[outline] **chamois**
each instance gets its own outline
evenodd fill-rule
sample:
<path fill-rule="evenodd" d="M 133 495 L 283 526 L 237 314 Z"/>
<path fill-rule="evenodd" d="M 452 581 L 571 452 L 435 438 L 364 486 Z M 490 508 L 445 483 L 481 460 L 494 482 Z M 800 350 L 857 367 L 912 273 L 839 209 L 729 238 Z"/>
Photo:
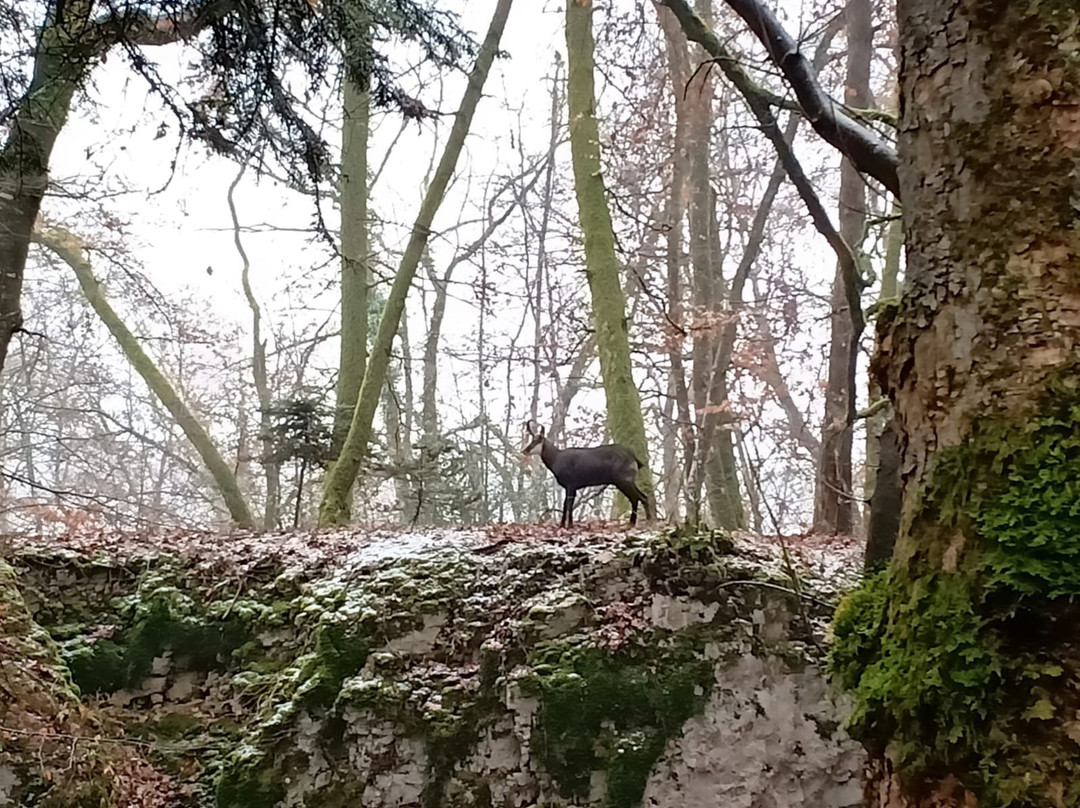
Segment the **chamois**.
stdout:
<path fill-rule="evenodd" d="M 541 459 L 565 491 L 560 527 L 573 527 L 572 513 L 577 491 L 582 488 L 596 486 L 615 485 L 631 503 L 630 526 L 636 525 L 638 502 L 644 504 L 647 519 L 652 519 L 652 509 L 649 499 L 636 485 L 637 469 L 644 465 L 631 449 L 618 443 L 586 448 L 571 448 L 559 449 L 546 438 L 544 428 L 529 420 L 526 424 L 529 440 L 523 451 L 527 455 L 539 453 Z"/>

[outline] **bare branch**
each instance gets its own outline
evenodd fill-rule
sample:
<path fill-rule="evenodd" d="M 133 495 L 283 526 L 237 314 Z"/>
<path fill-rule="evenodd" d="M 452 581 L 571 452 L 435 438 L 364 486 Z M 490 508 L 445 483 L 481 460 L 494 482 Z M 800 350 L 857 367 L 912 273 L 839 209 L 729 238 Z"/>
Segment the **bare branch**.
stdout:
<path fill-rule="evenodd" d="M 890 192 L 899 198 L 898 158 L 895 150 L 871 130 L 849 118 L 841 107 L 822 90 L 811 64 L 802 54 L 796 42 L 788 35 L 772 12 L 756 0 L 727 0 L 728 4 L 739 14 L 764 45 L 771 58 L 783 73 L 793 88 L 804 115 L 819 135 L 851 160 L 858 169 L 881 182 Z M 676 15 L 688 39 L 701 45 L 717 62 L 726 75 L 743 93 L 752 109 L 756 106 L 768 108 L 770 99 L 750 77 L 720 40 L 692 10 L 687 0 L 662 0 Z"/>
<path fill-rule="evenodd" d="M 852 250 L 833 225 L 818 196 L 781 129 L 769 103 L 755 92 L 755 85 L 747 73 L 728 52 L 718 38 L 690 8 L 685 0 L 664 0 L 665 4 L 675 13 L 688 39 L 698 43 L 715 58 L 727 78 L 740 92 L 765 135 L 775 147 L 780 161 L 807 208 L 815 227 L 825 238 L 835 252 L 844 277 L 846 300 L 849 308 L 856 342 L 865 326 L 860 297 L 861 289 L 867 285 L 859 272 L 858 263 Z"/>
<path fill-rule="evenodd" d="M 180 15 L 151 15 L 144 13 L 119 13 L 115 11 L 99 19 L 96 23 L 99 56 L 103 55 L 114 46 L 121 43 L 133 46 L 161 46 L 191 39 L 211 24 L 236 10 L 237 6 L 235 0 L 209 0 L 205 2 L 193 4 L 189 11 Z"/>

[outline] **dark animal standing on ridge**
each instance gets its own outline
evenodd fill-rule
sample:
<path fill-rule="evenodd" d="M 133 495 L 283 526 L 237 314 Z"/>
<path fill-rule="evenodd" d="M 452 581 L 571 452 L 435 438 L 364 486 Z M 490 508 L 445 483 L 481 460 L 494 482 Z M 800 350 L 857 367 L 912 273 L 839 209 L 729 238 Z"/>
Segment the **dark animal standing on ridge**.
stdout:
<path fill-rule="evenodd" d="M 633 505 L 629 525 L 636 525 L 638 504 L 644 504 L 647 519 L 652 520 L 652 510 L 649 499 L 636 485 L 637 470 L 643 465 L 632 450 L 620 444 L 611 444 L 587 448 L 573 448 L 559 449 L 545 437 L 544 429 L 531 420 L 525 424 L 530 438 L 524 450 L 526 455 L 539 453 L 544 464 L 553 474 L 565 493 L 560 527 L 572 527 L 573 521 L 572 513 L 577 490 L 594 486 L 615 485 Z"/>

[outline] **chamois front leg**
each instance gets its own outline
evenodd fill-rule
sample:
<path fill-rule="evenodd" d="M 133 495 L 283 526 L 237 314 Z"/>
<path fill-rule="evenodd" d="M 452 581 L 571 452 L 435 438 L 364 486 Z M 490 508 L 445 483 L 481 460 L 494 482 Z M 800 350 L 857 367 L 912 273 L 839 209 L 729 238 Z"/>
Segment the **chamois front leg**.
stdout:
<path fill-rule="evenodd" d="M 576 489 L 567 488 L 564 499 L 562 518 L 560 523 L 560 527 L 572 528 L 573 524 L 573 511 L 576 495 Z"/>

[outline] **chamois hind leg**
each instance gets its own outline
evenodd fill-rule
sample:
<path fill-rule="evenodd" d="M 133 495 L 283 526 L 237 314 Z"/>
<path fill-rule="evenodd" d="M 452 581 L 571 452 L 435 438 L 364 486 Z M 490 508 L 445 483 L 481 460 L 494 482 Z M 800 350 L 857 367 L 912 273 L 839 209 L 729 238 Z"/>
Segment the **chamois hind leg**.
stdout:
<path fill-rule="evenodd" d="M 616 485 L 619 491 L 630 501 L 632 508 L 630 519 L 630 525 L 635 526 L 637 519 L 637 513 L 639 501 L 645 503 L 647 518 L 651 519 L 651 511 L 647 500 L 640 490 L 633 482 L 616 483 Z"/>
<path fill-rule="evenodd" d="M 641 501 L 644 506 L 647 520 L 652 521 L 654 517 L 654 511 L 652 505 L 652 499 L 638 489 L 638 493 L 641 498 Z"/>

